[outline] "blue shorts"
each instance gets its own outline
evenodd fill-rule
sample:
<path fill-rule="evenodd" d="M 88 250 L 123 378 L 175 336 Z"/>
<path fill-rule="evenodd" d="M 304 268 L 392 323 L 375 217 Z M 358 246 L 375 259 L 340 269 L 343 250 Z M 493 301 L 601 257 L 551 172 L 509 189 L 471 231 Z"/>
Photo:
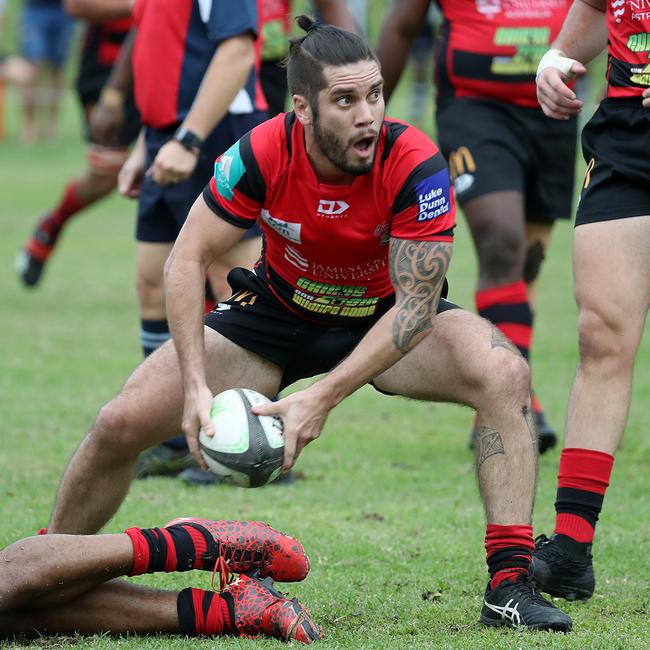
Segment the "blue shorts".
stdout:
<path fill-rule="evenodd" d="M 179 183 L 161 187 L 148 175 L 143 179 L 139 200 L 136 230 L 136 239 L 143 242 L 158 243 L 170 243 L 175 241 L 192 205 L 214 175 L 214 160 L 246 133 L 266 118 L 266 114 L 258 112 L 249 114 L 227 115 L 205 141 L 194 172 L 186 181 Z M 163 129 L 145 128 L 145 141 L 147 150 L 146 169 L 150 167 L 161 147 L 172 138 L 177 126 Z M 257 228 L 250 228 L 245 237 L 252 237 L 261 234 Z"/>
<path fill-rule="evenodd" d="M 27 6 L 24 10 L 22 16 L 21 33 L 22 53 L 25 58 L 34 63 L 48 63 L 57 70 L 63 66 L 67 57 L 74 32 L 75 20 L 65 12 L 61 6 Z"/>

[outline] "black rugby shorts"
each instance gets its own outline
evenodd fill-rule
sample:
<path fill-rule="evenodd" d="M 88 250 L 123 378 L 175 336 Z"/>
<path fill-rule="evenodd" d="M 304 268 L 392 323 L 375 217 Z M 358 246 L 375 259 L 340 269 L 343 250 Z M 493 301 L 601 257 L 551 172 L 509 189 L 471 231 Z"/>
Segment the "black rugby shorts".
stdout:
<path fill-rule="evenodd" d="M 648 151 L 650 140 L 650 109 L 642 107 L 641 98 L 625 99 L 604 99 L 592 118 L 584 128 L 582 136 L 582 148 L 587 167 L 576 215 L 575 225 L 637 216 L 650 215 L 650 155 Z"/>
<path fill-rule="evenodd" d="M 462 205 L 474 199 L 497 191 L 512 190 L 523 193 L 526 220 L 536 222 L 551 222 L 557 219 L 567 219 L 571 217 L 575 169 L 577 120 L 559 121 L 545 117 L 541 109 L 522 107 L 502 102 L 471 98 L 444 98 L 439 105 L 436 116 L 440 148 L 448 163 L 457 198 Z"/>
<path fill-rule="evenodd" d="M 205 317 L 205 324 L 236 344 L 279 366 L 284 371 L 280 390 L 301 379 L 328 372 L 348 355 L 364 336 L 372 324 L 357 328 L 347 326 L 335 327 L 310 323 L 284 307 L 265 287 L 254 272 L 239 267 L 231 271 L 227 279 L 234 293 L 229 300 L 218 304 L 214 310 Z M 440 299 L 438 313 L 458 307 L 445 299 Z"/>

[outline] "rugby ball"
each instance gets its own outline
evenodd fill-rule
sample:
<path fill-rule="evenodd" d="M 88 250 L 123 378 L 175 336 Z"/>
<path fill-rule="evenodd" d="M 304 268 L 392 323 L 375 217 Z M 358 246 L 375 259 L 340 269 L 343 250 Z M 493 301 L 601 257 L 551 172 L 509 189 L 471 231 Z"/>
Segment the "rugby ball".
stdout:
<path fill-rule="evenodd" d="M 210 437 L 201 430 L 199 434 L 199 441 L 201 452 L 210 470 L 228 482 L 244 487 L 257 487 L 265 485 L 279 476 L 284 453 L 284 439 L 282 421 L 278 416 L 257 416 L 250 411 L 252 406 L 271 403 L 267 397 L 253 390 L 237 388 L 224 391 L 213 398 L 211 416 L 215 431 L 214 436 Z"/>

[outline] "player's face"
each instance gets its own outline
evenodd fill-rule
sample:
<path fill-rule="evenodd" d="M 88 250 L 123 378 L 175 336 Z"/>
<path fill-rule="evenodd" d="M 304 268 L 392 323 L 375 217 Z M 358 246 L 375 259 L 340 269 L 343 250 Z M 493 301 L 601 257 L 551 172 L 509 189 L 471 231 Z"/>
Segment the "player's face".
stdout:
<path fill-rule="evenodd" d="M 329 85 L 319 93 L 317 108 L 313 112 L 314 141 L 326 159 L 339 170 L 346 173 L 356 175 L 367 173 L 372 169 L 376 153 L 378 139 L 385 113 L 385 104 L 382 91 L 383 81 L 378 65 L 375 61 L 362 61 L 344 66 L 326 66 L 323 71 Z"/>

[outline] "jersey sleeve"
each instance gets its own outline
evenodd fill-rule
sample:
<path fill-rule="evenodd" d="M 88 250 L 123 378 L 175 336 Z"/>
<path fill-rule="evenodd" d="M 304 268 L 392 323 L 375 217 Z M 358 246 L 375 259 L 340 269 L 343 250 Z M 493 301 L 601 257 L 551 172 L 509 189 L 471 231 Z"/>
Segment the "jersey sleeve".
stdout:
<path fill-rule="evenodd" d="M 446 161 L 433 142 L 423 133 L 412 127 L 408 127 L 401 131 L 386 162 L 385 172 L 392 204 L 391 236 L 402 239 L 410 239 L 424 241 L 452 241 L 456 211 L 453 190 Z"/>
<path fill-rule="evenodd" d="M 216 160 L 213 176 L 203 192 L 203 198 L 210 209 L 218 216 L 234 226 L 247 229 L 253 226 L 259 215 L 266 195 L 266 184 L 251 142 L 252 131 L 248 133 L 233 145 Z"/>
<path fill-rule="evenodd" d="M 238 0 L 234 2 L 227 0 L 201 0 L 199 4 L 201 19 L 205 23 L 209 37 L 216 42 L 247 32 L 251 32 L 257 37 L 259 26 L 257 0 Z"/>

